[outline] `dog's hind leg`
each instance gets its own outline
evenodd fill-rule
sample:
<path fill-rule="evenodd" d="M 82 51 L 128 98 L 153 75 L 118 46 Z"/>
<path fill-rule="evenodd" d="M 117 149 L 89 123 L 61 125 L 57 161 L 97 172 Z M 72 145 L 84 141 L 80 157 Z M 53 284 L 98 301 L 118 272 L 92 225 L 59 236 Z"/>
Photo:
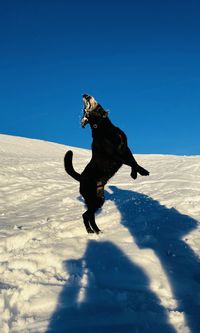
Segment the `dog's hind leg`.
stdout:
<path fill-rule="evenodd" d="M 88 210 L 82 215 L 84 224 L 87 232 L 90 233 L 94 233 L 94 231 L 91 227 L 89 222 L 90 218 L 89 216 L 89 212 Z"/>
<path fill-rule="evenodd" d="M 105 182 L 102 180 L 98 180 L 96 184 L 96 196 L 93 202 L 88 205 L 88 210 L 89 222 L 90 226 L 95 233 L 98 234 L 102 231 L 98 228 L 98 227 L 95 221 L 95 212 L 100 208 L 103 206 L 105 200 L 104 193 L 104 188 Z"/>
<path fill-rule="evenodd" d="M 86 229 L 88 233 L 94 233 L 99 234 L 101 231 L 96 224 L 95 219 L 95 210 L 93 209 L 88 209 L 83 215 L 83 221 Z"/>
<path fill-rule="evenodd" d="M 101 231 L 96 224 L 95 219 L 95 213 L 103 204 L 105 200 L 104 195 L 104 184 L 102 180 L 94 181 L 88 181 L 88 178 L 85 178 L 84 181 L 82 180 L 80 188 L 80 192 L 84 198 L 85 200 L 86 205 L 88 209 L 82 216 L 83 216 L 83 221 L 86 229 L 88 233 L 100 233 Z"/>
<path fill-rule="evenodd" d="M 90 225 L 96 234 L 99 234 L 101 231 L 98 227 L 95 221 L 95 213 L 94 211 L 92 212 L 91 210 L 90 215 Z"/>
<path fill-rule="evenodd" d="M 87 233 L 97 233 L 97 234 L 101 231 L 97 226 L 95 220 L 95 210 L 93 209 L 88 209 L 87 211 L 83 213 L 82 218 L 83 216 L 83 222 L 85 226 Z"/>

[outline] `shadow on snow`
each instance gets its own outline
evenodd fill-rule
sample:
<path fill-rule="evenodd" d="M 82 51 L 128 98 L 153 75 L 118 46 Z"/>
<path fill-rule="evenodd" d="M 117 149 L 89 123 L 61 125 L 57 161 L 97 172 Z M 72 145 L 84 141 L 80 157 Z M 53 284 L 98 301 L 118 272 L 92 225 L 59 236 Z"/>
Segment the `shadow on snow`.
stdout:
<path fill-rule="evenodd" d="M 137 333 L 141 332 L 168 333 L 175 333 L 175 330 L 168 320 L 168 311 L 164 308 L 156 294 L 150 288 L 150 282 L 148 276 L 141 267 L 129 260 L 119 247 L 109 241 L 95 240 L 89 240 L 84 256 L 77 260 L 67 260 L 64 264 L 70 278 L 60 294 L 57 308 L 51 319 L 46 333 L 54 332 L 59 333 L 87 333 Z M 185 215 L 180 214 L 177 210 L 167 208 L 151 198 L 145 195 L 111 186 L 112 194 L 106 192 L 107 200 L 113 200 L 121 215 L 121 224 L 127 228 L 140 249 L 152 249 L 159 259 L 163 269 L 168 278 L 173 294 L 179 306 L 174 310 L 184 313 L 187 325 L 193 333 L 198 333 L 200 328 L 199 312 L 200 296 L 200 276 L 198 259 L 183 237 L 196 228 L 198 222 Z"/>

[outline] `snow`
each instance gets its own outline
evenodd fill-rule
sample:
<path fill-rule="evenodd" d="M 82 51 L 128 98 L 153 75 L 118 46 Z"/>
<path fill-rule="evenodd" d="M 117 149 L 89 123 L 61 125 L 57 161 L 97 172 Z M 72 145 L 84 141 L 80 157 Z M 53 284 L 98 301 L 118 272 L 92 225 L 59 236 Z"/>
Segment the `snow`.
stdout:
<path fill-rule="evenodd" d="M 66 174 L 63 167 L 63 156 L 70 147 L 74 152 L 74 163 L 76 170 L 81 171 L 92 156 L 90 151 L 37 140 L 0 135 L 0 298 L 0 333 L 38 333 L 42 332 L 89 333 L 145 333 L 149 332 L 160 333 L 200 333 L 200 264 L 200 156 L 136 155 L 137 161 L 152 173 L 149 178 L 139 176 L 135 182 L 130 177 L 130 168 L 123 166 L 106 187 L 106 201 L 101 211 L 96 218 L 98 226 L 104 231 L 101 235 L 88 235 L 84 228 L 81 216 L 85 208 L 79 193 L 79 184 Z"/>

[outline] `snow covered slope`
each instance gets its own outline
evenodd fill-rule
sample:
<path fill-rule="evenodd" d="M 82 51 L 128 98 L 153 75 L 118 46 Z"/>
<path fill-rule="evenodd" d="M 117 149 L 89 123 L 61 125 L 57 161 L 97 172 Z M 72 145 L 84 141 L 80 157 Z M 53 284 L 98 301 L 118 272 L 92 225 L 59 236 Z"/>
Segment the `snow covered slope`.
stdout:
<path fill-rule="evenodd" d="M 65 173 L 63 166 L 63 157 L 68 147 L 52 143 L 15 137 L 0 135 L 0 333 L 32 332 L 95 333 L 101 332 L 122 333 L 175 333 L 200 333 L 200 267 L 199 263 L 200 247 L 200 156 L 189 157 L 146 155 L 136 155 L 137 161 L 151 172 L 150 178 L 140 177 L 134 182 L 130 177 L 130 168 L 124 166 L 107 186 L 106 196 L 107 200 L 101 212 L 97 216 L 97 223 L 104 233 L 99 236 L 87 235 L 82 223 L 81 215 L 84 210 L 84 205 L 79 195 L 79 185 Z M 73 147 L 75 168 L 80 172 L 89 160 L 91 152 Z"/>

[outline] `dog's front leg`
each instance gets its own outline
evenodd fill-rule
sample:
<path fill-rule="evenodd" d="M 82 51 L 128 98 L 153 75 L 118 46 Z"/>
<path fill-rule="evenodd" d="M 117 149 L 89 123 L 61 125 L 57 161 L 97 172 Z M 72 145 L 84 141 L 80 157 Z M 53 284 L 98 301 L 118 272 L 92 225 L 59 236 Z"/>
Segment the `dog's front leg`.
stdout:
<path fill-rule="evenodd" d="M 122 150 L 123 164 L 130 166 L 132 170 L 131 171 L 131 177 L 134 179 L 138 178 L 137 177 L 138 165 L 129 148 L 127 147 Z"/>
<path fill-rule="evenodd" d="M 125 152 L 124 153 L 123 157 L 124 159 L 123 163 L 131 167 L 132 168 L 131 173 L 131 177 L 134 179 L 138 178 L 137 177 L 137 171 L 140 175 L 144 176 L 148 176 L 149 174 L 149 172 L 138 164 L 132 154 L 129 148 L 127 147 Z"/>

